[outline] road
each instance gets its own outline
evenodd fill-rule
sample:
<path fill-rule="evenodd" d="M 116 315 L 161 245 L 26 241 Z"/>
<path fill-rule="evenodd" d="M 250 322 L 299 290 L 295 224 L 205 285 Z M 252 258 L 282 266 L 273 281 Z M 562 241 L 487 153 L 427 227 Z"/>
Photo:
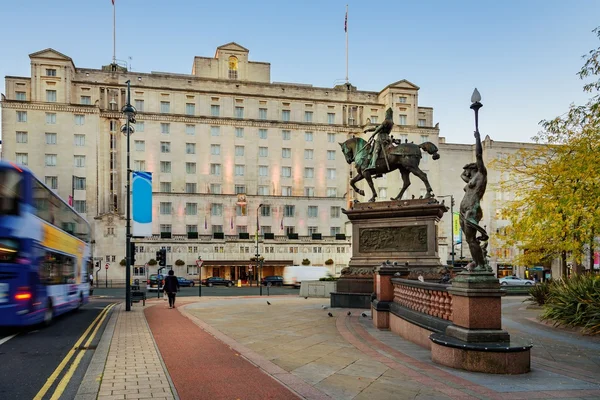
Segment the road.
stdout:
<path fill-rule="evenodd" d="M 260 288 L 255 286 L 231 287 L 216 286 L 210 287 L 202 286 L 202 296 L 256 296 L 260 294 Z M 94 288 L 94 297 L 99 298 L 107 298 L 125 299 L 125 288 Z M 263 286 L 262 289 L 263 296 L 274 295 L 286 295 L 299 296 L 299 290 L 291 287 L 272 287 L 268 288 Z M 186 297 L 191 296 L 199 297 L 199 289 L 197 285 L 193 287 L 183 287 L 177 295 Z M 151 291 L 146 293 L 148 298 L 157 297 L 157 291 Z"/>
<path fill-rule="evenodd" d="M 111 310 L 104 313 L 114 302 L 94 299 L 79 310 L 59 316 L 50 326 L 42 328 L 37 327 L 19 330 L 0 330 L 0 399 L 49 399 L 54 395 L 58 399 L 73 399 L 75 395 L 110 316 Z"/>

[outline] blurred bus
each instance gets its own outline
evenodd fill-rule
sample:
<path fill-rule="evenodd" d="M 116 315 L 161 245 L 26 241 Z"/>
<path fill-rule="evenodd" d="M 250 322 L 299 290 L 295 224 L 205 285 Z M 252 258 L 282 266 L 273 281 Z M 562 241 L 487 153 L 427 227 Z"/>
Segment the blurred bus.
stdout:
<path fill-rule="evenodd" d="M 318 280 L 329 276 L 330 272 L 328 268 L 320 266 L 285 266 L 283 272 L 283 285 L 291 285 L 299 287 L 302 281 Z"/>
<path fill-rule="evenodd" d="M 35 177 L 27 168 L 8 162 L 0 162 L 0 326 L 22 326 L 43 323 L 49 324 L 55 316 L 77 308 L 88 302 L 90 289 L 87 272 L 91 270 L 90 249 L 91 229 L 89 223 L 64 201 Z"/>

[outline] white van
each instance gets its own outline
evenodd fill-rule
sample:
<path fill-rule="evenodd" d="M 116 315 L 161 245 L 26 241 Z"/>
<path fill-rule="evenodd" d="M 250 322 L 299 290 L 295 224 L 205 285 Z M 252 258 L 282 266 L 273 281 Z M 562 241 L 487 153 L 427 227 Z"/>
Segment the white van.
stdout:
<path fill-rule="evenodd" d="M 285 266 L 283 273 L 283 284 L 286 285 L 300 286 L 302 281 L 317 280 L 326 277 L 330 275 L 329 269 L 327 267 L 319 266 Z"/>

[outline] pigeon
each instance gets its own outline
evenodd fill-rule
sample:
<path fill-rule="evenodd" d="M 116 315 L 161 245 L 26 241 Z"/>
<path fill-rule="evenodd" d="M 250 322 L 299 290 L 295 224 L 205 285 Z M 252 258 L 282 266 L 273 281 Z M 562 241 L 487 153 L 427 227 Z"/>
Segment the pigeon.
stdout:
<path fill-rule="evenodd" d="M 331 312 L 328 312 L 328 316 L 330 317 L 334 317 L 333 316 Z"/>
<path fill-rule="evenodd" d="M 306 299 L 309 297 L 304 297 Z"/>
<path fill-rule="evenodd" d="M 324 309 L 324 310 L 329 308 L 325 305 L 322 305 L 322 309 Z"/>
<path fill-rule="evenodd" d="M 267 303 L 268 305 L 272 305 L 271 304 L 268 300 Z"/>
<path fill-rule="evenodd" d="M 348 310 L 347 315 L 350 316 L 351 314 L 350 310 L 349 312 Z"/>
<path fill-rule="evenodd" d="M 363 317 L 367 317 L 367 314 L 363 312 L 361 315 Z"/>

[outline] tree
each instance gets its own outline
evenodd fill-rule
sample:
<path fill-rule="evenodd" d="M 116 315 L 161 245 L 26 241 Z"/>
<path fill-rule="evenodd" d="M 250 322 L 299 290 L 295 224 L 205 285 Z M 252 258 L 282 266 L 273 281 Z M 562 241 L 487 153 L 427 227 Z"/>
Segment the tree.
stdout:
<path fill-rule="evenodd" d="M 600 231 L 600 165 L 598 158 L 600 146 L 600 52 L 600 46 L 584 56 L 585 62 L 578 74 L 581 79 L 596 77 L 596 81 L 584 84 L 584 92 L 594 93 L 585 105 L 572 105 L 564 115 L 539 122 L 543 129 L 534 139 L 536 143 L 544 145 L 520 151 L 507 159 L 496 161 L 499 169 L 511 178 L 501 184 L 503 190 L 509 190 L 515 192 L 515 200 L 507 204 L 503 211 L 512 224 L 500 237 L 509 245 L 518 245 L 524 250 L 516 261 L 528 265 L 549 258 L 561 257 L 565 262 L 569 257 L 575 273 L 581 272 L 585 246 L 593 243 L 595 235 Z M 600 27 L 592 31 L 600 38 Z"/>

